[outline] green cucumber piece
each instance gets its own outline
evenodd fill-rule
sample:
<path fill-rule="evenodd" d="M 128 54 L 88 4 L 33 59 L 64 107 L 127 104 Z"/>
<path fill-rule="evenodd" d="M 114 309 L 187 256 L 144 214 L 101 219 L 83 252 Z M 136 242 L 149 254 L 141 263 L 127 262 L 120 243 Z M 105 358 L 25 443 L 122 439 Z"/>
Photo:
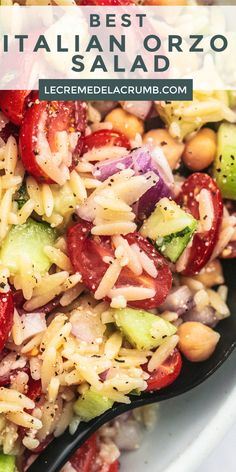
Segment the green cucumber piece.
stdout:
<path fill-rule="evenodd" d="M 144 310 L 140 310 L 129 308 L 120 309 L 114 310 L 114 316 L 116 324 L 126 338 L 132 346 L 140 350 L 149 350 L 159 346 L 167 336 L 170 336 L 176 333 L 176 327 L 167 321 L 158 316 Z"/>
<path fill-rule="evenodd" d="M 235 90 L 231 90 L 229 91 L 228 92 L 229 104 L 230 108 L 231 108 L 235 109 L 236 107 L 236 92 Z"/>
<path fill-rule="evenodd" d="M 56 238 L 56 232 L 48 224 L 35 221 L 29 218 L 26 223 L 12 227 L 7 236 L 3 241 L 0 255 L 1 263 L 10 270 L 11 274 L 15 274 L 19 271 L 21 254 L 24 253 L 29 257 L 34 268 L 35 272 L 45 273 L 51 267 L 51 262 L 44 252 L 44 247 L 47 245 L 53 245 Z"/>
<path fill-rule="evenodd" d="M 10 455 L 6 455 L 2 453 L 0 455 L 0 472 L 15 472 L 15 456 Z"/>
<path fill-rule="evenodd" d="M 224 198 L 236 199 L 236 125 L 228 123 L 222 123 L 218 129 L 217 138 L 217 151 L 216 158 L 214 164 L 214 168 L 213 172 L 214 176 Z"/>
<path fill-rule="evenodd" d="M 155 241 L 157 249 L 167 258 L 172 262 L 176 262 L 188 244 L 193 234 L 197 227 L 197 222 L 193 217 L 193 216 L 187 213 L 182 209 L 173 201 L 163 197 L 157 204 L 154 211 L 144 223 L 140 231 L 143 236 Z"/>
<path fill-rule="evenodd" d="M 87 422 L 96 417 L 99 416 L 112 407 L 114 402 L 97 391 L 91 388 L 84 393 L 74 404 L 74 410 L 76 414 L 82 419 L 80 420 Z"/>

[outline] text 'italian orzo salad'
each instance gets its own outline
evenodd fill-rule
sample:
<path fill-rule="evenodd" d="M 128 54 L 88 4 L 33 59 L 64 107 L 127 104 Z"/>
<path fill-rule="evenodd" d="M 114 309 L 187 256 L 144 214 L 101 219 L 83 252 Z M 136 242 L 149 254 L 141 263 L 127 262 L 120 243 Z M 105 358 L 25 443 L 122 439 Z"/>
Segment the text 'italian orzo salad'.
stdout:
<path fill-rule="evenodd" d="M 192 362 L 203 362 L 212 355 L 219 340 L 219 335 L 215 328 L 218 322 L 229 316 L 226 288 L 220 260 L 236 255 L 236 114 L 233 109 L 232 94 L 220 92 L 194 92 L 193 102 L 40 102 L 36 92 L 24 91 L 0 91 L 0 240 L 0 343 L 1 353 L 0 376 L 0 464 L 9 472 L 25 470 L 53 438 L 61 434 L 69 426 L 72 435 L 80 422 L 87 421 L 111 408 L 115 402 L 129 403 L 132 395 L 164 388 L 176 380 L 181 371 L 182 357 Z M 125 416 L 104 427 L 77 452 L 63 470 L 69 472 L 114 472 L 118 470 L 119 449 L 131 449 L 139 444 L 141 423 L 147 421 L 150 412 L 146 409 Z"/>

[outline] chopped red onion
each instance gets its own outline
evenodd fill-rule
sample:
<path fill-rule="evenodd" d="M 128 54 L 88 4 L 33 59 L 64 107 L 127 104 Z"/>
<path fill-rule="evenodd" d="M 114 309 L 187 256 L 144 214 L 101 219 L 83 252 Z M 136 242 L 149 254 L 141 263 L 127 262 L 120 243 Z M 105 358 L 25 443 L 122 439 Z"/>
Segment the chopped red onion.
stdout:
<path fill-rule="evenodd" d="M 153 182 L 153 186 L 144 194 L 134 206 L 134 210 L 140 220 L 149 216 L 154 209 L 157 202 L 164 197 L 168 197 L 172 196 L 171 187 L 173 184 L 173 178 L 171 170 L 161 150 L 157 151 L 146 146 L 133 150 L 130 154 L 118 159 L 114 159 L 105 161 L 96 165 L 93 174 L 98 180 L 103 181 L 114 174 L 125 169 L 129 168 L 133 169 L 136 175 L 144 174 L 151 171 L 155 173 L 157 177 Z"/>
<path fill-rule="evenodd" d="M 122 103 L 122 108 L 126 111 L 134 115 L 143 120 L 147 117 L 150 112 L 152 106 L 152 102 L 150 101 L 125 101 L 123 102 Z"/>
<path fill-rule="evenodd" d="M 76 310 L 75 309 L 70 318 L 70 321 L 72 325 L 72 329 L 71 331 L 73 335 L 82 341 L 89 343 L 95 342 L 103 336 L 104 330 L 104 325 L 101 323 L 99 318 L 95 317 L 88 313 Z"/>
<path fill-rule="evenodd" d="M 211 327 L 215 327 L 219 320 L 219 318 L 216 314 L 215 310 L 211 307 L 207 306 L 200 310 L 200 311 L 195 308 L 192 309 L 183 315 L 182 314 L 183 320 L 184 322 L 189 321 L 193 321 L 200 322 Z"/>
<path fill-rule="evenodd" d="M 94 108 L 98 110 L 101 115 L 102 119 L 103 118 L 113 109 L 117 107 L 117 102 L 113 101 L 95 101 L 91 103 L 94 107 Z"/>
<path fill-rule="evenodd" d="M 167 297 L 165 301 L 159 308 L 160 312 L 167 311 L 171 311 L 175 312 L 180 316 L 181 316 L 188 311 L 193 308 L 194 304 L 193 297 L 191 292 L 189 288 L 185 285 L 182 286 L 177 288 L 173 288 Z"/>
<path fill-rule="evenodd" d="M 161 176 L 159 168 L 155 161 L 153 160 L 152 155 L 147 147 L 146 147 L 133 151 L 132 155 L 133 161 L 133 168 L 136 175 L 143 174 L 152 171 L 156 174 L 157 178 L 155 180 L 153 185 L 139 200 L 136 205 L 135 211 L 139 219 L 144 219 L 150 215 L 154 209 L 157 202 L 162 198 L 171 196 L 171 192 L 169 187 Z"/>
<path fill-rule="evenodd" d="M 40 333 L 47 329 L 47 325 L 46 327 L 45 313 L 33 312 L 32 313 L 28 313 L 22 314 L 21 319 L 21 324 L 23 336 L 23 342 L 28 339 L 35 335 Z"/>
<path fill-rule="evenodd" d="M 96 165 L 93 171 L 93 174 L 95 178 L 103 182 L 104 181 L 108 178 L 114 174 L 126 169 L 131 168 L 132 168 L 132 154 L 127 155 L 121 158 L 111 159 L 104 161 Z"/>
<path fill-rule="evenodd" d="M 119 427 L 117 427 L 117 432 L 115 437 L 115 441 L 118 448 L 122 450 L 131 451 L 139 448 L 142 442 L 143 432 L 141 426 L 137 421 L 131 419 L 127 419 L 129 420 L 119 422 Z"/>

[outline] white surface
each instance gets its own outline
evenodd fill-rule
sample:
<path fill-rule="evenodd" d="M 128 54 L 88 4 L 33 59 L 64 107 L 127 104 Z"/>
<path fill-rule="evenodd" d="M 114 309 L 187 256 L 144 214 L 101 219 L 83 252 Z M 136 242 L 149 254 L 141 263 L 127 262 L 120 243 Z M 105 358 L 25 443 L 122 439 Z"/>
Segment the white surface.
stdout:
<path fill-rule="evenodd" d="M 236 352 L 231 355 L 222 368 L 203 384 L 190 392 L 180 397 L 161 403 L 159 409 L 159 417 L 155 431 L 146 435 L 142 447 L 136 452 L 127 454 L 123 457 L 121 472 L 170 472 L 223 472 L 235 472 L 236 466 L 235 444 L 236 440 L 236 427 L 231 431 L 234 431 L 234 441 L 231 433 L 227 433 L 232 441 L 230 446 L 228 437 L 224 440 L 227 447 L 222 448 L 222 439 L 236 421 Z M 220 447 L 213 451 L 219 443 Z"/>
<path fill-rule="evenodd" d="M 211 472 L 209 471 L 220 472 L 224 471 L 229 472 L 235 472 L 236 466 L 235 444 L 236 442 L 236 420 L 235 423 L 230 429 L 218 446 L 215 448 L 209 456 L 204 462 L 201 467 L 201 472 Z"/>

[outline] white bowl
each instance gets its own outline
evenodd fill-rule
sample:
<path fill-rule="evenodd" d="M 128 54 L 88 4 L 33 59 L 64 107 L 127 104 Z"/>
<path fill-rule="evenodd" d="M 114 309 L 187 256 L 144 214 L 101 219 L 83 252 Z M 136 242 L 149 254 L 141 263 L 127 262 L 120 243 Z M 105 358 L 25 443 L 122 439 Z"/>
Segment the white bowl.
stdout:
<path fill-rule="evenodd" d="M 166 472 L 196 472 L 203 461 L 220 441 L 236 419 L 236 353 L 233 353 L 221 368 L 210 378 L 204 383 L 190 392 L 179 397 L 167 401 L 160 404 L 158 412 L 158 421 L 154 431 L 146 434 L 142 447 L 138 451 L 124 454 L 121 461 L 121 472 Z"/>

